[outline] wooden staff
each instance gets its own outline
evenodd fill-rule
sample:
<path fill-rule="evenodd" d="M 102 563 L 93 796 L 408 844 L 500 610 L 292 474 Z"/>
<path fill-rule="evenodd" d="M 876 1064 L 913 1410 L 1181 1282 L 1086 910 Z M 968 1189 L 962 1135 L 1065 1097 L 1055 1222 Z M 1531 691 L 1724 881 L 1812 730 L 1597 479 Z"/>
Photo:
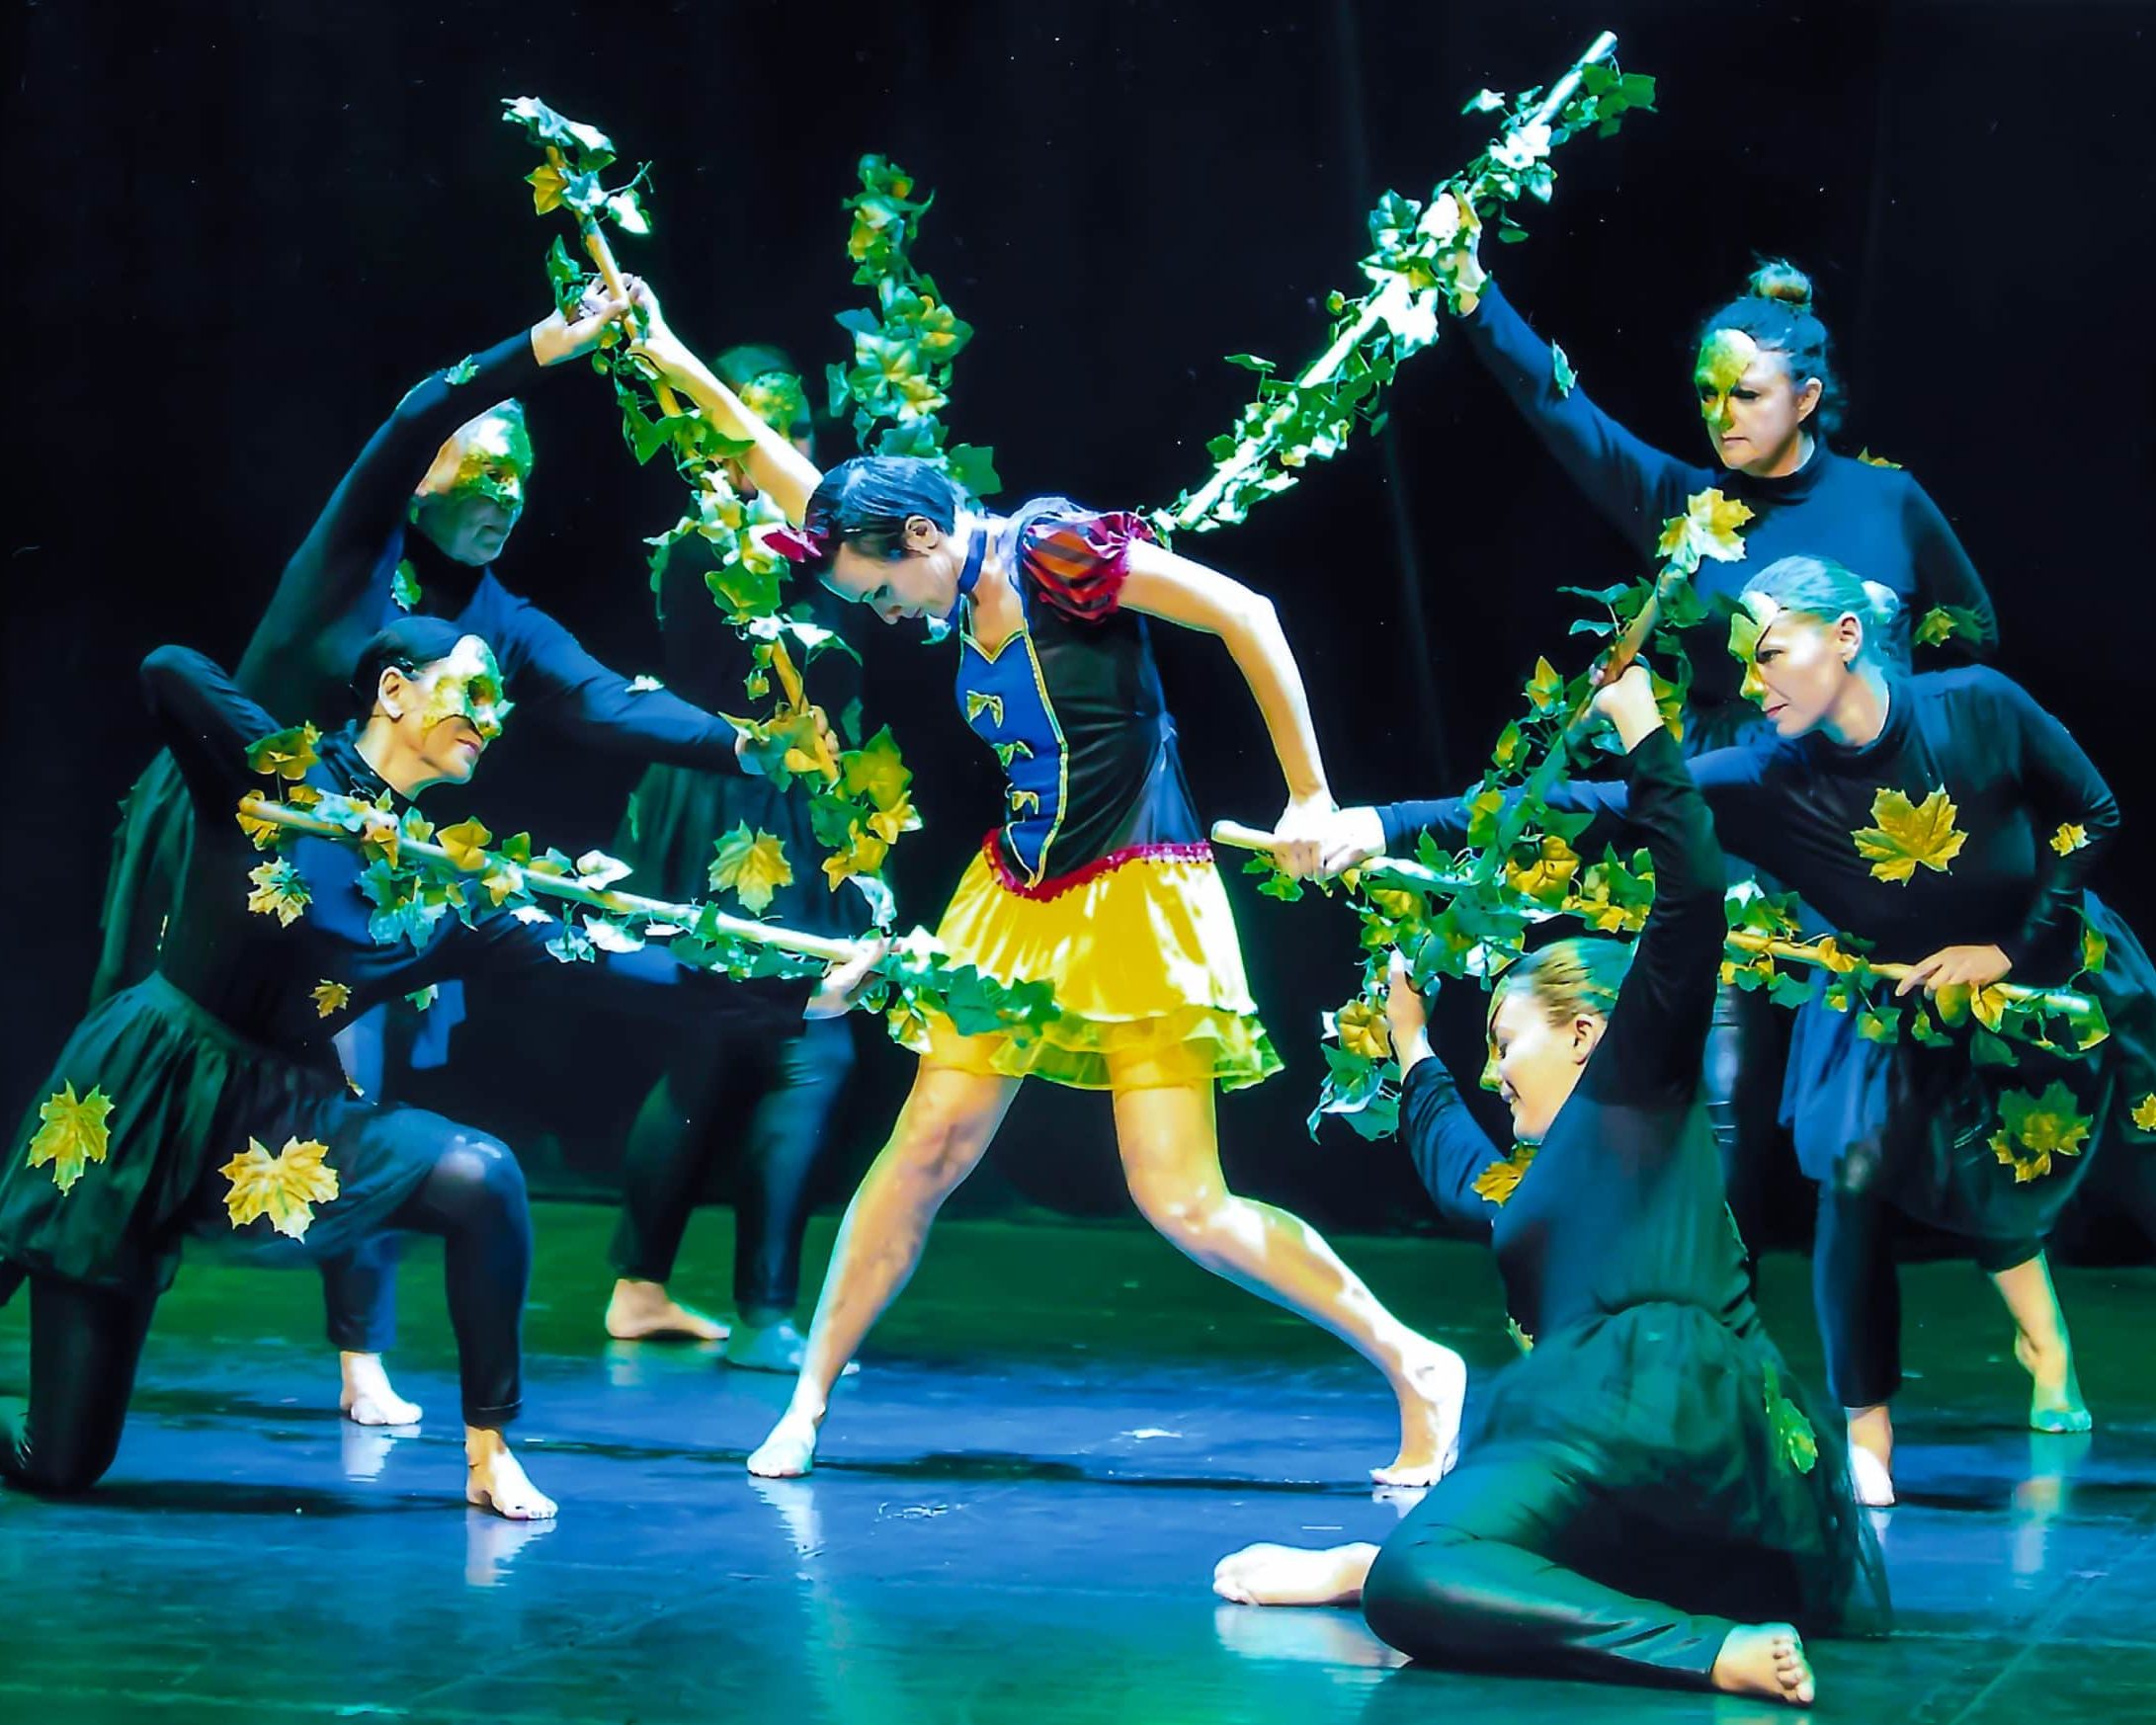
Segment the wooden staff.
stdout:
<path fill-rule="evenodd" d="M 1381 324 L 1404 317 L 1413 297 L 1406 277 L 1393 276 L 1355 321 L 1297 379 L 1298 389 L 1309 389 L 1330 381 L 1354 351 Z M 1188 529 L 1207 515 L 1232 483 L 1265 456 L 1274 436 L 1293 413 L 1292 394 L 1270 414 L 1258 433 L 1235 458 L 1220 467 L 1175 516 L 1173 526 L 1179 530 Z M 1577 90 L 1586 66 L 1609 57 L 1617 43 L 1615 34 L 1605 31 L 1553 87 L 1525 123 L 1547 124 Z M 1435 196 L 1422 220 L 1427 228 L 1440 205 Z"/>
<path fill-rule="evenodd" d="M 1986 986 L 2011 1003 L 2031 1006 L 2041 1012 L 2086 1020 L 2100 1011 L 2095 1000 L 2079 991 L 2003 982 Z M 1377 857 L 1356 865 L 1360 875 L 1387 879 L 1413 889 L 1455 893 L 1471 884 L 1467 876 L 1446 874 L 1411 861 Z M 1725 943 L 1727 950 L 1783 961 L 1833 965 L 1826 954 L 1807 945 L 1753 932 L 1730 932 Z M 1222 820 L 1210 829 L 1213 843 L 1275 857 L 1284 844 L 1273 832 Z M 1848 968 L 1862 967 L 1871 976 L 1897 981 L 1906 978 L 1916 966 L 1900 962 L 1870 963 L 1858 958 Z M 1576 910 L 1576 902 L 1568 900 L 1559 912 Z"/>
<path fill-rule="evenodd" d="M 843 963 L 860 956 L 859 944 L 733 916 L 691 903 L 675 903 L 588 885 L 574 877 L 545 872 L 490 853 L 481 853 L 481 862 L 468 868 L 456 862 L 444 847 L 399 836 L 397 849 L 471 875 L 493 868 L 515 868 L 533 893 L 618 914 L 642 916 L 700 933 L 710 932 L 747 943 L 775 947 L 828 963 Z M 245 817 L 313 836 L 354 844 L 376 835 L 364 828 L 356 832 L 335 821 L 286 805 L 252 791 L 241 800 L 240 811 Z"/>
<path fill-rule="evenodd" d="M 629 292 L 600 222 L 582 210 L 575 213 L 583 245 L 612 296 L 626 300 Z M 670 418 L 680 416 L 683 411 L 678 398 L 663 379 L 654 380 L 654 392 L 664 413 Z M 557 146 L 548 145 L 545 152 L 548 163 L 566 179 L 568 172 L 565 159 Z M 628 315 L 632 321 L 637 318 L 633 305 Z"/>

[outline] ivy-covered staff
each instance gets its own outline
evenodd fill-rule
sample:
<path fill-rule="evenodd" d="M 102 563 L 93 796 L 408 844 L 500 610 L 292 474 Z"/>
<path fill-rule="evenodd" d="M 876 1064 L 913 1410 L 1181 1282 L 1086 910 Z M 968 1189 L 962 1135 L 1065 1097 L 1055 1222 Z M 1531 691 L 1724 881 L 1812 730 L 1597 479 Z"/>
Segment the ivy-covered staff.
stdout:
<path fill-rule="evenodd" d="M 1509 209 L 1522 195 L 1547 202 L 1555 176 L 1546 158 L 1552 149 L 1591 124 L 1608 136 L 1626 111 L 1652 107 L 1653 79 L 1616 70 L 1616 36 L 1605 31 L 1545 94 L 1532 89 L 1514 100 L 1500 135 L 1486 152 L 1438 186 L 1425 207 L 1389 192 L 1368 219 L 1373 249 L 1361 268 L 1374 286 L 1356 301 L 1332 294 L 1335 336 L 1324 352 L 1293 379 L 1267 380 L 1233 432 L 1207 446 L 1217 464 L 1208 480 L 1152 517 L 1159 529 L 1203 531 L 1240 522 L 1257 498 L 1292 486 L 1306 461 L 1329 458 L 1345 445 L 1357 419 L 1375 420 L 1379 396 L 1401 361 L 1437 340 L 1437 304 L 1441 295 L 1462 310 L 1446 258 L 1468 248 L 1485 221 L 1496 221 L 1505 240 L 1525 238 Z M 1505 110 L 1506 98 L 1485 89 L 1467 105 L 1467 113 Z M 1239 354 L 1233 362 L 1266 373 L 1275 368 L 1268 362 Z"/>

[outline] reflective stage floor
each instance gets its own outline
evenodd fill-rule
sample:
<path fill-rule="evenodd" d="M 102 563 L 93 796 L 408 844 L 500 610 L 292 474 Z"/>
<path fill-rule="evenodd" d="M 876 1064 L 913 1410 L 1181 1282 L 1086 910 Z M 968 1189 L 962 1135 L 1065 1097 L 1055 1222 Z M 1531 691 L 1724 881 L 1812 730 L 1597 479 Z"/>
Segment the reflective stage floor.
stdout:
<path fill-rule="evenodd" d="M 67 1505 L 0 1494 L 0 1721 L 82 1725 L 124 1721 L 753 1721 L 1185 1722 L 1754 1720 L 1782 1710 L 1712 1697 L 1404 1669 L 1350 1613 L 1225 1606 L 1207 1592 L 1213 1560 L 1244 1542 L 1379 1540 L 1400 1512 L 1357 1482 L 1392 1452 L 1391 1402 L 1378 1379 L 1330 1340 L 1191 1268 L 1138 1228 L 951 1223 L 839 1398 L 813 1480 L 754 1483 L 740 1465 L 786 1396 L 786 1381 L 723 1368 L 709 1350 L 605 1341 L 607 1211 L 542 1205 L 521 1453 L 564 1513 L 552 1526 L 520 1527 L 463 1509 L 453 1365 L 433 1252 L 410 1253 L 395 1380 L 429 1415 L 411 1436 L 364 1432 L 340 1421 L 312 1275 L 192 1265 L 158 1314 L 128 1434 L 106 1487 Z M 2156 1719 L 2156 1271 L 2062 1272 L 2098 1433 L 2081 1439 L 2032 1436 L 2003 1315 L 1972 1269 L 1935 1264 L 1907 1272 L 1911 1383 L 1902 1400 L 1901 1504 L 1884 1523 L 1901 1626 L 1890 1643 L 1815 1645 L 1824 1717 L 1917 1725 Z M 1422 1240 L 1348 1240 L 1341 1249 L 1398 1310 L 1492 1368 L 1510 1354 L 1493 1271 L 1480 1249 Z M 1819 1381 L 1802 1260 L 1768 1262 L 1768 1319 L 1801 1373 Z M 693 1229 L 677 1292 L 723 1310 L 730 1221 L 717 1211 Z M 26 1366 L 23 1300 L 0 1313 L 0 1394 L 20 1392 Z M 812 1277 L 831 1237 L 828 1219 L 810 1237 Z"/>

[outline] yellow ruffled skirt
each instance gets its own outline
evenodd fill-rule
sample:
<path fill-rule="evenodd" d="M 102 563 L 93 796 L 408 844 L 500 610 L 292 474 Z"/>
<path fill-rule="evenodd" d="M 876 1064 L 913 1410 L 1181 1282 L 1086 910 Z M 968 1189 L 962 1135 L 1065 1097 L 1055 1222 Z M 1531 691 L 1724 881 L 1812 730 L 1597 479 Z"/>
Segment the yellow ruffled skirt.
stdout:
<path fill-rule="evenodd" d="M 949 1021 L 933 1014 L 906 1041 L 938 1065 L 984 1074 L 1039 1078 L 1075 1089 L 1114 1090 L 1212 1082 L 1228 1090 L 1256 1084 L 1281 1067 L 1248 989 L 1229 902 L 1210 859 L 1133 857 L 1049 897 L 1025 896 L 1003 885 L 984 851 L 971 862 L 936 933 L 952 957 L 1006 982 L 1044 980 L 1052 984 L 1061 1016 L 1037 1031 L 961 1035 Z"/>

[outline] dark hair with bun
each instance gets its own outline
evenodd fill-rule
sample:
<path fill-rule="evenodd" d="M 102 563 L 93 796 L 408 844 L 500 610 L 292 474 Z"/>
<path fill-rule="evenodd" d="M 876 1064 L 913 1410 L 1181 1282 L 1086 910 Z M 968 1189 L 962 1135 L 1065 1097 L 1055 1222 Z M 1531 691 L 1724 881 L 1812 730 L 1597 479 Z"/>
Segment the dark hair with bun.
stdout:
<path fill-rule="evenodd" d="M 1717 330 L 1734 330 L 1750 336 L 1761 349 L 1783 354 L 1793 384 L 1800 388 L 1807 378 L 1818 378 L 1822 390 L 1810 421 L 1822 436 L 1840 429 L 1845 406 L 1844 388 L 1832 359 L 1829 332 L 1812 309 L 1813 289 L 1810 276 L 1785 259 L 1762 259 L 1746 283 L 1746 292 L 1717 309 L 1701 322 L 1695 343 L 1696 349 Z"/>

